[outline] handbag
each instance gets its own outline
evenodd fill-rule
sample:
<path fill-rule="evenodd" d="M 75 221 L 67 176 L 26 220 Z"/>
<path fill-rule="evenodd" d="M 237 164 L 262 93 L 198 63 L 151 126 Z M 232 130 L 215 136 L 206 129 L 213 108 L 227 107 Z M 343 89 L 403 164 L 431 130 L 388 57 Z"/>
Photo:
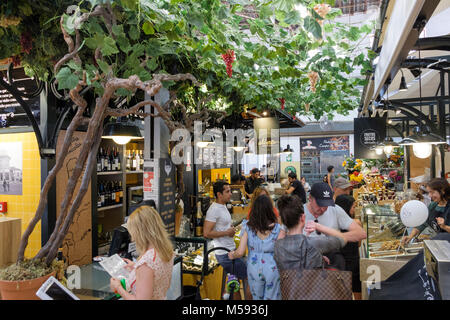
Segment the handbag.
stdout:
<path fill-rule="evenodd" d="M 322 268 L 309 270 L 301 267 L 298 269 L 279 270 L 280 276 L 280 285 L 282 300 L 352 300 L 352 271 L 329 270 L 325 269 L 322 260 Z"/>

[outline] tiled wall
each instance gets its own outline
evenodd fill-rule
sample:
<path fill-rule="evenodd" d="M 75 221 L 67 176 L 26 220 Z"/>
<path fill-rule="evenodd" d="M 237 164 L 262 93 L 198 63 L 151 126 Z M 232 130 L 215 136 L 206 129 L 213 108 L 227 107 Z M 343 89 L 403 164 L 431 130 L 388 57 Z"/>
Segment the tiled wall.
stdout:
<path fill-rule="evenodd" d="M 22 175 L 23 179 L 22 190 L 22 195 L 6 195 L 0 194 L 0 201 L 7 201 L 7 215 L 5 216 L 18 218 L 22 219 L 22 232 L 24 232 L 30 220 L 34 217 L 39 201 L 41 185 L 40 158 L 37 142 L 33 132 L 25 133 L 0 134 L 0 143 L 9 142 L 22 142 L 23 170 Z M 28 258 L 33 257 L 41 247 L 41 224 L 39 221 L 30 237 L 28 246 L 24 255 Z"/>

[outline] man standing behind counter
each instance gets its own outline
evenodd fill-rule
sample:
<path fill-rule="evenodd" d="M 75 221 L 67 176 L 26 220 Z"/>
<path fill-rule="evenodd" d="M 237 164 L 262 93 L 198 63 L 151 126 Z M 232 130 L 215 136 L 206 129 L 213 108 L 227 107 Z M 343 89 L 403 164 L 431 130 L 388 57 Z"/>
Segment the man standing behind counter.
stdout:
<path fill-rule="evenodd" d="M 203 228 L 203 237 L 213 239 L 213 243 L 214 247 L 225 247 L 231 251 L 236 249 L 234 240 L 234 236 L 236 231 L 232 224 L 231 216 L 226 206 L 226 204 L 231 200 L 231 191 L 230 186 L 227 182 L 219 181 L 213 185 L 213 191 L 216 198 L 216 202 L 212 203 L 207 212 Z M 217 250 L 215 253 L 217 260 L 226 273 L 233 274 L 243 281 L 247 279 L 247 268 L 245 262 L 241 259 L 235 259 L 235 268 L 233 273 L 233 264 L 228 256 L 228 252 L 224 250 Z M 250 296 L 248 288 L 246 294 Z"/>
<path fill-rule="evenodd" d="M 347 230 L 344 237 L 350 242 L 357 242 L 366 238 L 366 232 L 351 218 L 347 214 L 341 207 L 335 205 L 333 198 L 333 193 L 328 183 L 316 183 L 312 186 L 309 198 L 309 202 L 304 205 L 305 217 L 309 230 L 313 230 L 311 234 L 307 234 L 305 230 L 304 235 L 317 236 L 324 236 L 319 231 L 314 231 L 317 223 L 334 229 L 340 232 L 342 230 Z M 345 260 L 343 256 L 339 251 L 331 254 L 327 255 L 333 267 L 341 270 L 345 270 Z"/>
<path fill-rule="evenodd" d="M 260 170 L 256 168 L 255 168 L 251 170 L 251 176 L 246 180 L 245 185 L 245 189 L 246 193 L 250 195 L 253 194 L 254 190 L 262 184 L 264 180 L 260 177 Z"/>

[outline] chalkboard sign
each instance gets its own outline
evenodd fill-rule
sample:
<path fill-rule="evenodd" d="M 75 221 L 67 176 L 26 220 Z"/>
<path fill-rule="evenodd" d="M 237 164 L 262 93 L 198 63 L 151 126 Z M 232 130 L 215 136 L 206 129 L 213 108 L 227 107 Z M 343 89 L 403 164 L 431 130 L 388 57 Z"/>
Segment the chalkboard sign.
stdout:
<path fill-rule="evenodd" d="M 377 155 L 373 149 L 375 146 L 383 141 L 386 135 L 386 118 L 354 118 L 354 150 L 356 158 L 371 159 L 385 159 L 385 154 Z"/>
<path fill-rule="evenodd" d="M 169 158 L 163 158 L 159 160 L 159 194 L 160 196 L 158 209 L 163 221 L 168 229 L 169 236 L 175 236 L 175 195 L 176 191 L 175 178 L 175 172 L 176 168 L 172 162 Z"/>

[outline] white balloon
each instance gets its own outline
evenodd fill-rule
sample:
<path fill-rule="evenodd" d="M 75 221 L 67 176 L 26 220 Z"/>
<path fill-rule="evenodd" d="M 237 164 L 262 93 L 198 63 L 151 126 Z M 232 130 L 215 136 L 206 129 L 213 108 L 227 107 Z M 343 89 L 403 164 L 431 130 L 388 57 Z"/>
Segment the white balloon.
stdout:
<path fill-rule="evenodd" d="M 417 200 L 410 200 L 403 205 L 400 211 L 400 217 L 403 224 L 407 227 L 416 227 L 421 225 L 427 220 L 428 216 L 428 209 L 426 205 L 422 202 Z"/>

